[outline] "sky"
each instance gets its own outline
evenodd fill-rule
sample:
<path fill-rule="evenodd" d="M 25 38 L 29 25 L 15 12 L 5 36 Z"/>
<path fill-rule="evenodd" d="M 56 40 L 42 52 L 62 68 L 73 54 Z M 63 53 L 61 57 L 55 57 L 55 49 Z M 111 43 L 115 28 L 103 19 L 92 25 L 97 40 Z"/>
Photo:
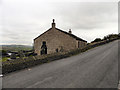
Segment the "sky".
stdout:
<path fill-rule="evenodd" d="M 56 27 L 67 32 L 71 29 L 73 34 L 89 42 L 93 41 L 96 38 L 102 38 L 107 35 L 110 34 L 114 34 L 118 33 L 118 1 L 116 0 L 103 0 L 105 1 L 99 0 L 84 0 L 84 3 L 83 0 L 66 0 L 58 1 L 58 2 L 54 0 L 50 1 L 46 0 L 42 1 L 43 0 L 0 0 L 0 27 L 0 38 L 2 38 L 0 42 L 0 44 L 5 45 L 17 44 L 18 45 L 31 45 L 34 43 L 33 40 L 35 38 L 50 28 L 51 28 L 52 19 L 55 19 Z"/>

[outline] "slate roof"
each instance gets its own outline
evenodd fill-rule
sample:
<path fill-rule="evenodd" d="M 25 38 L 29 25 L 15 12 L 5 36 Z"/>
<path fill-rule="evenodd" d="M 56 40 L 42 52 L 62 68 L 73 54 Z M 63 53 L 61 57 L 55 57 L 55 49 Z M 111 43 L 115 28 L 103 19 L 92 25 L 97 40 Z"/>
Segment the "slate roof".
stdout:
<path fill-rule="evenodd" d="M 86 42 L 88 42 L 74 35 L 64 31 L 57 28 L 56 29 L 58 30 L 74 38 L 77 40 L 83 41 Z"/>
<path fill-rule="evenodd" d="M 61 31 L 59 32 L 62 32 L 76 39 L 77 40 L 83 41 L 84 42 L 88 42 L 74 35 L 64 31 L 57 28 L 54 29 Z M 34 39 L 35 40 L 36 39 L 45 33 L 52 29 L 51 27 L 50 29 L 49 29 L 45 32 Z"/>

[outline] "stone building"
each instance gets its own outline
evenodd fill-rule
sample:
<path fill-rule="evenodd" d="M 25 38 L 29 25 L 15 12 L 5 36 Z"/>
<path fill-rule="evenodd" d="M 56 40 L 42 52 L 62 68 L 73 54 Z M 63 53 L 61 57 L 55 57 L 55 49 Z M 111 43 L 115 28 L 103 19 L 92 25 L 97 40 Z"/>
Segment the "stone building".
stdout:
<path fill-rule="evenodd" d="M 57 52 L 63 52 L 68 51 L 74 49 L 80 48 L 86 45 L 87 43 L 88 42 L 84 40 L 74 35 L 73 35 L 71 30 L 68 31 L 70 32 L 66 32 L 57 28 L 56 29 L 56 25 L 54 20 L 53 18 L 52 27 L 45 32 L 34 39 L 34 49 L 36 54 L 37 52 L 37 55 L 48 54 L 54 53 Z"/>

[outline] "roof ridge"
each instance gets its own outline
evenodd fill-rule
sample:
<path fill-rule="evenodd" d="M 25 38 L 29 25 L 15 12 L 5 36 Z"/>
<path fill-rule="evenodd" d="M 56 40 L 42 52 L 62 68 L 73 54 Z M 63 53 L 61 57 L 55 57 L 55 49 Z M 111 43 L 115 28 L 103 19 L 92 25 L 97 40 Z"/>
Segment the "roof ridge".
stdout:
<path fill-rule="evenodd" d="M 69 34 L 67 35 L 74 37 L 72 38 L 76 38 L 76 40 L 80 40 L 86 42 L 87 42 L 87 41 L 80 38 L 73 34 L 71 34 L 67 32 L 57 28 L 56 29 L 66 34 Z"/>
<path fill-rule="evenodd" d="M 54 28 L 72 37 L 76 39 L 77 40 L 78 40 L 82 41 L 87 42 L 87 41 L 80 38 L 73 34 L 71 34 L 67 32 L 57 28 Z M 53 28 L 49 28 L 48 30 L 41 34 L 37 37 L 33 40 L 35 40 L 47 32 Z"/>

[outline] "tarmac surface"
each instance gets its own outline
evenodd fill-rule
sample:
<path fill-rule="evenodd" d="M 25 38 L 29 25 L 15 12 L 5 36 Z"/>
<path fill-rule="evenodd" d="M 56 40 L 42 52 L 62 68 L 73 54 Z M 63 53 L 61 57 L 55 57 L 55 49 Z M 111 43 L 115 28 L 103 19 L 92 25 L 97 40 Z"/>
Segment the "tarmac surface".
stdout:
<path fill-rule="evenodd" d="M 73 56 L 59 60 L 54 61 L 49 63 L 47 63 L 30 68 L 15 72 L 11 73 L 7 75 L 2 78 L 3 82 L 3 88 L 117 88 L 118 86 L 118 55 L 119 57 L 118 52 L 118 41 L 120 44 L 120 41 L 117 40 L 107 44 L 91 49 L 83 53 Z"/>

